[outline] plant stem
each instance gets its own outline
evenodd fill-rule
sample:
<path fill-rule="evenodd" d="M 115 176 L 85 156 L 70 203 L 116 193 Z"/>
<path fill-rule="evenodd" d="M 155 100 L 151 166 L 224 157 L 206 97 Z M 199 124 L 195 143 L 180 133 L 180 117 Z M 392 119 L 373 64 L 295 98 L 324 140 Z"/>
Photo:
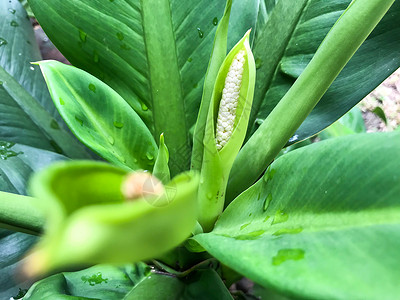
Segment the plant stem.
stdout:
<path fill-rule="evenodd" d="M 266 119 L 241 150 L 238 155 L 232 169 L 227 192 L 227 201 L 231 201 L 241 192 L 254 183 L 283 147 L 319 101 L 343 68 L 379 22 L 394 2 L 394 0 L 354 0 L 334 25 L 323 41 L 309 64 L 290 89 Z"/>

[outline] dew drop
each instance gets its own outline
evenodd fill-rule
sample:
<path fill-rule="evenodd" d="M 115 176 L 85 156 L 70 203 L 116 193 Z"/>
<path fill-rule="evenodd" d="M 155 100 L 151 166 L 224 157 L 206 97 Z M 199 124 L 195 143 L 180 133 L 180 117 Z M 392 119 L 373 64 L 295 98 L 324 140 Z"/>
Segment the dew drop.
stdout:
<path fill-rule="evenodd" d="M 124 34 L 122 32 L 118 32 L 116 35 L 119 40 L 122 41 L 124 38 Z"/>
<path fill-rule="evenodd" d="M 272 195 L 270 192 L 264 202 L 263 209 L 264 211 L 268 211 L 267 210 L 272 200 Z"/>
<path fill-rule="evenodd" d="M 79 37 L 82 42 L 86 42 L 87 37 L 87 33 L 85 32 L 81 29 L 79 29 Z"/>
<path fill-rule="evenodd" d="M 14 20 L 10 22 L 10 25 L 14 27 L 18 27 L 20 25 Z"/>
<path fill-rule="evenodd" d="M 125 43 L 124 43 L 120 45 L 120 48 L 124 50 L 128 50 L 127 51 L 132 49 Z"/>
<path fill-rule="evenodd" d="M 277 252 L 277 253 L 272 259 L 272 264 L 275 265 L 279 265 L 288 260 L 300 260 L 304 258 L 305 251 L 301 249 L 282 249 Z"/>
<path fill-rule="evenodd" d="M 243 224 L 240 228 L 240 230 L 242 230 L 251 224 L 252 223 L 245 223 L 247 224 Z"/>
<path fill-rule="evenodd" d="M 264 219 L 263 222 L 265 222 L 269 220 L 270 218 L 271 217 L 267 215 Z"/>
<path fill-rule="evenodd" d="M 16 152 L 9 149 L 15 145 L 15 143 L 9 142 L 0 141 L 0 159 L 5 160 L 9 159 L 7 158 L 18 156 L 19 154 L 23 154 L 23 152 Z"/>
<path fill-rule="evenodd" d="M 193 60 L 190 56 L 187 60 L 188 62 L 192 62 Z"/>
<path fill-rule="evenodd" d="M 59 101 L 60 105 L 65 105 L 65 102 L 64 101 L 60 96 Z"/>
<path fill-rule="evenodd" d="M 293 136 L 289 139 L 290 144 L 292 142 L 294 142 L 299 139 L 299 137 L 297 134 Z"/>
<path fill-rule="evenodd" d="M 99 61 L 99 56 L 97 51 L 95 49 L 93 52 L 93 61 L 96 63 L 100 62 Z"/>
<path fill-rule="evenodd" d="M 78 121 L 81 126 L 83 126 L 83 121 L 80 117 L 76 116 L 75 115 L 75 120 Z"/>
<path fill-rule="evenodd" d="M 272 221 L 272 225 L 285 222 L 288 220 L 289 217 L 290 216 L 281 210 L 279 210 L 275 213 L 274 220 Z"/>
<path fill-rule="evenodd" d="M 113 123 L 116 128 L 121 129 L 124 125 L 122 122 L 114 121 Z"/>
<path fill-rule="evenodd" d="M 273 233 L 274 236 L 279 236 L 285 234 L 297 234 L 301 232 L 302 232 L 303 228 L 301 227 L 297 227 L 299 228 L 286 228 L 280 229 Z"/>
<path fill-rule="evenodd" d="M 114 2 L 114 0 L 109 0 L 109 2 Z"/>
<path fill-rule="evenodd" d="M 212 199 L 212 195 L 213 196 L 211 192 L 210 191 L 207 195 L 208 200 L 209 199 Z"/>
<path fill-rule="evenodd" d="M 141 107 L 143 111 L 147 111 L 148 109 L 148 108 L 145 103 L 141 103 Z"/>
<path fill-rule="evenodd" d="M 215 17 L 212 22 L 214 26 L 217 26 L 218 24 L 218 19 L 219 18 Z"/>
<path fill-rule="evenodd" d="M 93 91 L 91 92 L 96 92 L 96 88 L 94 84 L 92 84 L 92 83 L 88 85 L 89 90 Z"/>
<path fill-rule="evenodd" d="M 8 44 L 8 43 L 4 38 L 0 38 L 0 47 Z"/>
<path fill-rule="evenodd" d="M 15 14 L 16 10 L 11 8 L 8 9 L 8 10 L 11 14 Z"/>
<path fill-rule="evenodd" d="M 262 66 L 263 62 L 260 58 L 258 58 L 255 60 L 255 65 L 257 70 L 258 69 Z"/>
<path fill-rule="evenodd" d="M 204 36 L 204 35 L 203 31 L 199 28 L 197 28 L 198 33 L 199 37 L 199 38 L 203 38 Z"/>
<path fill-rule="evenodd" d="M 50 123 L 50 127 L 53 129 L 57 129 L 56 130 L 60 129 L 59 124 L 55 121 L 57 120 L 52 119 Z"/>
<path fill-rule="evenodd" d="M 109 143 L 112 145 L 114 145 L 115 141 L 115 140 L 112 136 L 108 136 L 107 138 Z"/>
<path fill-rule="evenodd" d="M 151 161 L 155 158 L 154 157 L 151 153 L 147 152 L 146 155 L 147 159 Z"/>
<path fill-rule="evenodd" d="M 30 66 L 30 70 L 34 71 L 36 69 L 32 66 Z"/>

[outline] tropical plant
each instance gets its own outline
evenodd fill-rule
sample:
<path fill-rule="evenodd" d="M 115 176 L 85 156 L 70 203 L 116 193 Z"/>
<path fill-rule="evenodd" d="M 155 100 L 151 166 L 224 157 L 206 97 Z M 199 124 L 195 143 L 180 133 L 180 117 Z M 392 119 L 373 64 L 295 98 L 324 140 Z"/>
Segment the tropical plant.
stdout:
<path fill-rule="evenodd" d="M 51 40 L 74 66 L 65 65 L 55 61 L 42 61 L 26 11 L 18 0 L 1 0 L 0 12 L 3 25 L 0 30 L 0 222 L 2 228 L 0 239 L 0 294 L 2 298 L 49 299 L 252 299 L 256 296 L 325 299 L 394 299 L 399 295 L 400 187 L 400 132 L 366 134 L 363 127 L 355 110 L 340 123 L 335 122 L 400 66 L 400 3 L 393 0 L 256 0 L 198 1 L 158 0 L 150 1 L 28 0 L 31 10 Z M 255 282 L 254 292 L 229 290 L 243 275 Z M 310 143 L 308 138 L 327 128 L 320 143 Z M 21 274 L 10 280 L 10 274 Z"/>

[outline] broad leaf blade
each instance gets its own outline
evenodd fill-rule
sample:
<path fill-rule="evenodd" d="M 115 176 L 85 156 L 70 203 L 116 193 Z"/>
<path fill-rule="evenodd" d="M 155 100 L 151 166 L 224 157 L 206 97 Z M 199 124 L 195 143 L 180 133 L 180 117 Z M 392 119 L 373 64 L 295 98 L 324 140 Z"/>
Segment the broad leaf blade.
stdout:
<path fill-rule="evenodd" d="M 307 65 L 325 36 L 341 14 L 349 4 L 350 0 L 319 1 L 315 0 L 293 2 L 289 0 L 281 0 L 276 6 L 266 24 L 264 29 L 259 29 L 259 34 L 255 43 L 255 57 L 258 62 L 260 76 L 257 77 L 257 86 L 253 119 L 253 123 L 257 119 L 261 120 L 265 119 Z M 390 10 L 356 53 L 309 116 L 296 133 L 297 138 L 293 142 L 304 139 L 322 130 L 338 119 L 362 99 L 400 66 L 400 56 L 397 50 L 400 46 L 400 28 L 396 22 L 400 13 L 400 4 L 396 1 Z M 277 25 L 282 32 L 281 24 L 291 24 L 289 30 L 283 34 L 283 38 L 291 37 L 284 41 L 277 32 Z M 252 130 L 257 129 L 257 124 L 254 124 Z"/>
<path fill-rule="evenodd" d="M 140 169 L 151 170 L 154 164 L 154 159 L 157 154 L 157 146 L 149 130 L 137 114 L 117 93 L 97 78 L 79 69 L 54 61 L 44 61 L 39 63 L 46 80 L 55 105 L 75 135 L 84 143 L 101 156 L 116 165 L 133 169 Z"/>
<path fill-rule="evenodd" d="M 2 23 L 0 30 L 0 139 L 24 144 L 51 151 L 62 152 L 69 156 L 83 158 L 89 156 L 84 149 L 65 129 L 65 125 L 62 121 L 52 102 L 39 68 L 30 64 L 31 61 L 39 60 L 40 56 L 31 25 L 21 4 L 16 0 L 2 1 L 0 5 L 0 18 Z"/>
<path fill-rule="evenodd" d="M 106 265 L 98 265 L 90 268 L 75 272 L 65 272 L 54 275 L 44 279 L 34 284 L 26 294 L 24 300 L 61 299 L 121 299 L 129 293 L 134 286 L 138 284 L 150 274 L 150 268 L 143 263 L 133 265 L 128 265 L 121 267 L 117 267 Z"/>
<path fill-rule="evenodd" d="M 135 286 L 132 290 L 124 299 L 129 300 L 139 299 L 146 300 L 164 300 L 175 299 L 196 300 L 200 299 L 209 300 L 229 300 L 233 299 L 228 290 L 217 273 L 213 269 L 195 271 L 190 274 L 186 278 L 180 279 L 170 276 L 157 274 L 153 274 L 144 279 L 139 285 Z"/>
<path fill-rule="evenodd" d="M 398 246 L 400 237 L 399 164 L 397 159 L 400 148 L 399 132 L 381 134 L 363 134 L 333 139 L 298 149 L 279 158 L 271 166 L 265 177 L 237 198 L 222 215 L 213 232 L 196 236 L 196 240 L 208 251 L 222 262 L 259 283 L 286 293 L 306 298 L 365 299 L 375 299 L 380 297 L 395 298 L 399 292 L 398 279 L 400 275 Z"/>
<path fill-rule="evenodd" d="M 202 0 L 195 3 L 189 1 L 185 2 L 178 0 L 159 0 L 151 3 L 133 0 L 123 1 L 99 1 L 79 0 L 67 1 L 53 0 L 44 2 L 39 0 L 30 0 L 31 6 L 37 18 L 50 38 L 70 62 L 101 79 L 116 91 L 129 103 L 148 126 L 156 140 L 163 131 L 171 154 L 170 165 L 172 176 L 188 168 L 190 153 L 188 129 L 194 124 L 200 103 L 202 83 L 210 54 L 216 26 L 223 13 L 225 1 L 216 1 Z M 237 16 L 247 16 L 232 24 L 232 31 L 240 38 L 255 22 L 252 10 L 258 7 L 243 1 L 237 1 Z M 232 39 L 230 45 L 238 41 Z"/>
<path fill-rule="evenodd" d="M 16 154 L 8 157 L 3 156 L 0 160 L 0 190 L 6 192 L 26 194 L 25 188 L 28 179 L 33 171 L 37 171 L 52 162 L 65 159 L 65 157 L 51 152 L 33 148 L 22 145 L 15 145 L 8 148 L 7 152 L 12 151 Z M 20 282 L 15 276 L 16 271 L 20 266 L 21 260 L 24 253 L 37 241 L 36 237 L 22 233 L 16 233 L 11 231 L 0 229 L 0 298 L 5 299 L 15 296 L 19 293 L 19 288 L 24 289 L 29 288 L 31 281 Z M 16 210 L 13 212 L 23 219 L 24 215 L 20 215 L 20 211 Z"/>

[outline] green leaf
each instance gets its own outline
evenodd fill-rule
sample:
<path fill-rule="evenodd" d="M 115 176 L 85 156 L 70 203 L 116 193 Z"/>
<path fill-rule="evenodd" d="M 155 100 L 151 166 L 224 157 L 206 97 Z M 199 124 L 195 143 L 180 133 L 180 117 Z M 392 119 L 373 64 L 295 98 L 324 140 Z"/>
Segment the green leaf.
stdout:
<path fill-rule="evenodd" d="M 41 200 L 40 205 L 45 209 L 48 216 L 48 222 L 45 235 L 41 241 L 24 269 L 28 275 L 32 275 L 45 272 L 57 268 L 72 265 L 104 263 L 118 263 L 135 262 L 156 257 L 177 246 L 185 240 L 190 234 L 195 225 L 196 219 L 195 205 L 198 183 L 198 178 L 192 173 L 182 173 L 169 182 L 164 188 L 166 192 L 156 197 L 139 198 L 131 200 L 125 200 L 121 190 L 122 183 L 126 178 L 127 172 L 123 169 L 106 164 L 87 161 L 78 161 L 57 164 L 35 175 L 30 184 L 31 193 L 37 198 Z"/>
<path fill-rule="evenodd" d="M 131 290 L 135 286 L 141 283 L 150 273 L 150 269 L 145 263 L 139 263 L 135 265 L 128 265 L 120 267 L 116 267 L 107 265 L 98 265 L 90 268 L 75 272 L 65 272 L 54 275 L 44 279 L 34 284 L 25 295 L 24 300 L 62 299 L 123 299 Z"/>
<path fill-rule="evenodd" d="M 183 2 L 179 0 L 158 0 L 154 2 L 130 0 L 126 1 L 105 1 L 100 4 L 90 0 L 52 1 L 29 0 L 31 7 L 40 23 L 50 38 L 70 62 L 101 79 L 121 95 L 134 109 L 150 128 L 156 140 L 163 131 L 171 156 L 170 164 L 172 176 L 189 167 L 190 152 L 188 130 L 195 122 L 201 97 L 202 82 L 206 69 L 217 24 L 223 15 L 225 1 L 217 1 L 201 0 L 195 3 L 189 1 Z M 232 24 L 232 31 L 236 34 L 231 41 L 235 43 L 249 28 L 254 27 L 255 19 L 250 12 L 255 6 L 247 5 L 247 1 L 237 1 L 236 8 L 238 17 L 245 16 Z"/>
<path fill-rule="evenodd" d="M 374 108 L 372 112 L 376 115 L 386 124 L 387 124 L 387 119 L 385 113 L 381 107 L 378 106 Z"/>
<path fill-rule="evenodd" d="M 39 68 L 30 64 L 30 62 L 41 59 L 39 50 L 36 43 L 31 24 L 24 9 L 17 0 L 0 2 L 0 18 L 3 23 L 0 29 L 0 134 L 0 140 L 24 144 L 51 151 L 62 152 L 71 157 L 84 158 L 89 157 L 81 144 L 65 131 L 65 125 L 62 121 L 52 102 Z"/>
<path fill-rule="evenodd" d="M 149 300 L 164 300 L 173 299 L 198 300 L 202 299 L 206 300 L 224 300 L 233 299 L 232 297 L 219 276 L 214 270 L 210 269 L 206 270 L 200 270 L 193 272 L 183 279 L 179 279 L 173 276 L 157 274 L 153 274 L 144 279 L 140 284 L 136 285 L 128 295 L 123 299 L 130 300 L 136 299 Z"/>
<path fill-rule="evenodd" d="M 225 264 L 260 284 L 297 297 L 319 299 L 359 299 L 396 298 L 400 291 L 398 283 L 400 272 L 398 267 L 400 238 L 399 168 L 400 132 L 393 133 L 363 134 L 332 139 L 295 150 L 281 157 L 274 162 L 265 176 L 252 187 L 235 199 L 222 215 L 211 233 L 198 235 L 194 237 L 207 251 Z"/>
<path fill-rule="evenodd" d="M 347 0 L 333 0 L 329 1 L 307 0 L 294 1 L 286 0 L 280 0 L 262 29 L 259 27 L 254 49 L 254 54 L 258 67 L 257 81 L 252 120 L 254 124 L 249 134 L 257 128 L 256 119 L 265 119 L 306 67 L 325 36 L 351 1 Z M 302 140 L 322 130 L 338 119 L 361 100 L 400 66 L 400 55 L 397 50 L 400 46 L 400 27 L 396 21 L 400 14 L 400 3 L 396 1 L 386 15 L 349 62 L 321 100 L 295 134 L 298 140 Z"/>
<path fill-rule="evenodd" d="M 4 149 L 0 150 L 0 190 L 5 192 L 26 194 L 25 188 L 27 180 L 33 171 L 37 171 L 50 163 L 64 159 L 65 157 L 48 151 L 37 149 L 22 145 L 14 145 L 7 143 L 8 158 L 4 154 Z M 20 289 L 24 290 L 30 286 L 31 282 L 26 280 L 22 281 L 15 276 L 16 272 L 20 267 L 23 254 L 36 242 L 37 237 L 22 233 L 17 233 L 12 231 L 0 229 L 0 299 L 7 299 L 18 294 Z M 31 212 L 27 213 L 26 208 L 22 208 L 22 210 L 8 210 L 17 215 L 8 215 L 14 218 L 15 217 L 24 223 L 32 218 Z M 0 205 L 3 205 L 3 197 L 0 195 Z M 1 209 L 0 215 L 4 216 L 5 210 Z"/>
<path fill-rule="evenodd" d="M 118 166 L 134 169 L 142 169 L 151 170 L 154 164 L 154 159 L 157 153 L 157 146 L 149 130 L 140 118 L 117 93 L 97 78 L 79 69 L 54 61 L 44 61 L 39 63 L 47 83 L 55 105 L 70 128 L 79 139 L 98 154 L 109 161 Z"/>

